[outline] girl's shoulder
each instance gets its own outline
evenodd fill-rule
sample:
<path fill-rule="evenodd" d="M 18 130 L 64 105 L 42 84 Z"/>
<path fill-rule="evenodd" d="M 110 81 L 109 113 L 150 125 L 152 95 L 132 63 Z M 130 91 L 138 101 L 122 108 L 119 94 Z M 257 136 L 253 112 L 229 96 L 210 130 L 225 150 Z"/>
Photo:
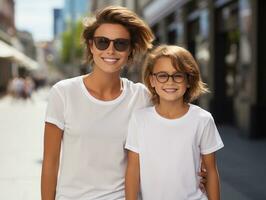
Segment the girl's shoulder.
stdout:
<path fill-rule="evenodd" d="M 208 120 L 213 118 L 211 113 L 208 111 L 204 109 L 197 105 L 191 104 L 190 103 L 191 114 L 192 116 L 201 120 L 205 120 L 209 121 Z"/>

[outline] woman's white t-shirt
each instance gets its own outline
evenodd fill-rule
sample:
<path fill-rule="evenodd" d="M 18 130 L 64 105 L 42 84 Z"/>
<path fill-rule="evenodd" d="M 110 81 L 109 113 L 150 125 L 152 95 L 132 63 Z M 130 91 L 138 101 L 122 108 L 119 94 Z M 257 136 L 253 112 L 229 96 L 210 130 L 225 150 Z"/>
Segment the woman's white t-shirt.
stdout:
<path fill-rule="evenodd" d="M 126 164 L 126 150 L 124 149 L 128 126 L 129 119 L 133 111 L 145 107 L 149 105 L 149 93 L 143 84 L 138 83 L 136 84 L 124 78 L 122 79 L 123 83 L 123 90 L 120 96 L 113 100 L 109 101 L 102 101 L 95 98 L 87 91 L 83 82 L 83 76 L 73 78 L 61 81 L 54 85 L 51 89 L 48 104 L 45 121 L 54 124 L 63 130 L 62 150 L 59 174 L 56 191 L 56 200 L 121 200 L 125 198 L 124 189 L 124 179 Z"/>
<path fill-rule="evenodd" d="M 223 143 L 216 127 L 213 118 L 210 113 L 195 105 L 189 104 L 190 108 L 186 114 L 180 118 L 171 120 L 162 117 L 156 112 L 155 107 L 150 107 L 138 110 L 133 114 L 129 124 L 129 129 L 126 144 L 126 148 L 139 154 L 140 162 L 140 169 L 141 191 L 143 200 L 206 200 L 207 196 L 200 191 L 199 186 L 200 177 L 196 174 L 200 171 L 201 160 L 199 155 L 204 154 L 209 154 L 223 147 Z"/>

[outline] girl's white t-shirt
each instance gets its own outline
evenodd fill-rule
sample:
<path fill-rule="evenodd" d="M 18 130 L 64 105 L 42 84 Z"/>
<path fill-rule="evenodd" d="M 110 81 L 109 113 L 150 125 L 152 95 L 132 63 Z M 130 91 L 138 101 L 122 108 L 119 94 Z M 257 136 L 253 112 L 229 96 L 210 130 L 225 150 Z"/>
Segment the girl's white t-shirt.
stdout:
<path fill-rule="evenodd" d="M 129 119 L 133 111 L 145 107 L 149 105 L 149 93 L 143 84 L 138 83 L 136 84 L 122 77 L 123 86 L 123 90 L 120 96 L 113 100 L 109 101 L 102 101 L 95 98 L 88 92 L 83 82 L 83 76 L 73 78 L 61 81 L 54 85 L 51 89 L 48 104 L 45 121 L 54 124 L 58 127 L 63 130 L 63 136 L 61 158 L 58 181 L 56 191 L 56 200 L 124 200 L 125 196 L 124 191 L 124 179 L 126 164 L 126 150 L 124 149 L 128 126 Z"/>
<path fill-rule="evenodd" d="M 155 107 L 150 107 L 138 110 L 133 114 L 129 124 L 128 134 L 126 144 L 126 148 L 139 154 L 140 162 L 140 169 L 141 191 L 143 200 L 206 200 L 207 196 L 200 191 L 199 186 L 200 177 L 196 174 L 200 171 L 201 159 L 200 154 L 209 154 L 216 151 L 224 146 L 212 117 L 210 113 L 193 104 L 189 104 L 190 108 L 186 114 L 180 118 L 176 119 L 167 119 L 162 117 L 156 112 Z"/>

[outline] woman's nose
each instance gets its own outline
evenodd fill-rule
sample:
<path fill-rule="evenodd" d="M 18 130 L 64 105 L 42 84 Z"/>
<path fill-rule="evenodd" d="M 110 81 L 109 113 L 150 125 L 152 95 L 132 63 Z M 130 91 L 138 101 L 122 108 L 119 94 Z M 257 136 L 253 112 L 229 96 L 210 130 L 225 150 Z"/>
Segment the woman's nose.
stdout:
<path fill-rule="evenodd" d="M 113 41 L 111 41 L 107 49 L 105 50 L 109 53 L 114 53 L 115 49 L 114 46 Z"/>

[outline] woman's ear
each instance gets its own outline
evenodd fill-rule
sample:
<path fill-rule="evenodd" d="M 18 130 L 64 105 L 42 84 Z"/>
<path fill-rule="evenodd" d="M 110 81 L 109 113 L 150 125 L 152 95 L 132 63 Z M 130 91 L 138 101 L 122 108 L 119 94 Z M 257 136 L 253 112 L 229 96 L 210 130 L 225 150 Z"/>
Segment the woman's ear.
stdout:
<path fill-rule="evenodd" d="M 90 39 L 87 45 L 87 48 L 92 52 L 93 45 L 93 41 L 91 40 Z"/>

